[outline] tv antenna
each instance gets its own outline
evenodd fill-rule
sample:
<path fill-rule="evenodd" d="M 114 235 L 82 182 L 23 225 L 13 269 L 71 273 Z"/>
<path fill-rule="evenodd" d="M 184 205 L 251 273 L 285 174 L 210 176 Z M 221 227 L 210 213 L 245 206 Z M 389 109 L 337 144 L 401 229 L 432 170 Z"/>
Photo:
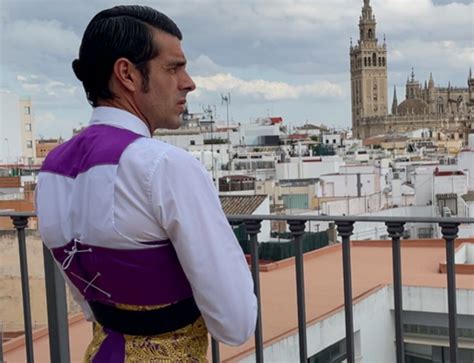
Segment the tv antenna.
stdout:
<path fill-rule="evenodd" d="M 229 106 L 231 102 L 231 96 L 229 92 L 225 95 L 221 93 L 221 102 L 222 106 L 225 102 L 226 107 L 227 125 L 227 133 L 228 151 L 228 155 L 229 161 L 228 172 L 230 176 L 231 162 L 231 157 L 230 153 L 231 143 L 230 139 L 229 112 Z"/>

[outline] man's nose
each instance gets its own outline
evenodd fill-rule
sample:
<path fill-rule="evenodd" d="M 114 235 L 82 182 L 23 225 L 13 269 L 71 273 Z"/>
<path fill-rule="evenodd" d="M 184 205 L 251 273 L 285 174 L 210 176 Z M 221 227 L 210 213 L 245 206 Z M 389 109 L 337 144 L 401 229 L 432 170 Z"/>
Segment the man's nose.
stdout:
<path fill-rule="evenodd" d="M 181 83 L 181 87 L 180 88 L 187 91 L 187 92 L 191 92 L 196 89 L 196 86 L 194 82 L 187 72 L 185 70 L 184 73 Z"/>

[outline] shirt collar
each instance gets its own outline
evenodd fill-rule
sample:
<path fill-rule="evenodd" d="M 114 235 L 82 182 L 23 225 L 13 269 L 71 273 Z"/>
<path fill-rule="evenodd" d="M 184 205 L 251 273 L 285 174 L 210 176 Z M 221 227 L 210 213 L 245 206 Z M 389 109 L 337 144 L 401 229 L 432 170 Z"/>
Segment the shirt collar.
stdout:
<path fill-rule="evenodd" d="M 91 116 L 90 125 L 99 124 L 104 124 L 126 129 L 146 137 L 151 137 L 150 132 L 144 121 L 141 120 L 141 119 L 129 112 L 124 110 L 112 107 L 101 106 L 94 108 Z"/>

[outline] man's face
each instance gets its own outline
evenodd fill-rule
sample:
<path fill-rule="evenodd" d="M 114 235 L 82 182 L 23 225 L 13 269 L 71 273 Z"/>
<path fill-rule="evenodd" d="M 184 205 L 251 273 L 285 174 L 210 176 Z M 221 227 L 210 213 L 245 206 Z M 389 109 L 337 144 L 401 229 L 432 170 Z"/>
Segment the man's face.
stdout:
<path fill-rule="evenodd" d="M 158 128 L 176 129 L 181 126 L 181 115 L 185 109 L 186 97 L 187 93 L 195 90 L 195 84 L 187 73 L 185 68 L 186 64 L 186 59 L 181 48 L 180 40 L 172 35 L 159 31 L 154 31 L 154 40 L 155 46 L 158 46 L 158 56 L 148 62 L 149 69 L 148 86 L 138 91 L 136 95 L 136 103 L 142 115 L 148 122 L 153 131 Z"/>

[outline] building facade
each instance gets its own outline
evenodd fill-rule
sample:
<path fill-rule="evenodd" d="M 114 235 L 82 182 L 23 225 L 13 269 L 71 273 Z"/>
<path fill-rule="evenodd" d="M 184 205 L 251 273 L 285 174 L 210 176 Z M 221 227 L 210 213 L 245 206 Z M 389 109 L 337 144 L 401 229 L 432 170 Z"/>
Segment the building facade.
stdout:
<path fill-rule="evenodd" d="M 19 100 L 17 95 L 6 93 L 0 93 L 1 106 L 0 111 L 1 111 L 0 124 L 0 141 L 1 145 L 0 152 L 0 163 L 5 164 L 9 164 L 16 163 L 21 156 L 22 150 L 20 117 Z"/>
<path fill-rule="evenodd" d="M 449 134 L 455 134 L 466 142 L 469 132 L 474 129 L 474 121 L 471 115 L 474 111 L 474 79 L 470 70 L 467 81 L 467 87 L 452 87 L 450 83 L 445 87 L 436 87 L 431 73 L 429 81 L 425 81 L 423 86 L 415 77 L 413 69 L 406 83 L 406 90 L 405 99 L 399 104 L 395 90 L 390 114 L 387 107 L 387 70 L 388 64 L 386 43 L 379 44 L 376 34 L 376 21 L 370 5 L 370 0 L 364 0 L 361 17 L 359 22 L 360 38 L 356 46 L 351 43 L 350 52 L 352 121 L 353 136 L 357 138 L 363 139 L 375 136 L 403 132 L 424 128 Z"/>
<path fill-rule="evenodd" d="M 29 165 L 33 164 L 35 159 L 36 153 L 34 142 L 34 128 L 35 124 L 32 112 L 32 103 L 30 97 L 26 98 L 20 98 L 19 102 L 20 112 L 21 133 L 22 151 L 22 162 Z"/>

